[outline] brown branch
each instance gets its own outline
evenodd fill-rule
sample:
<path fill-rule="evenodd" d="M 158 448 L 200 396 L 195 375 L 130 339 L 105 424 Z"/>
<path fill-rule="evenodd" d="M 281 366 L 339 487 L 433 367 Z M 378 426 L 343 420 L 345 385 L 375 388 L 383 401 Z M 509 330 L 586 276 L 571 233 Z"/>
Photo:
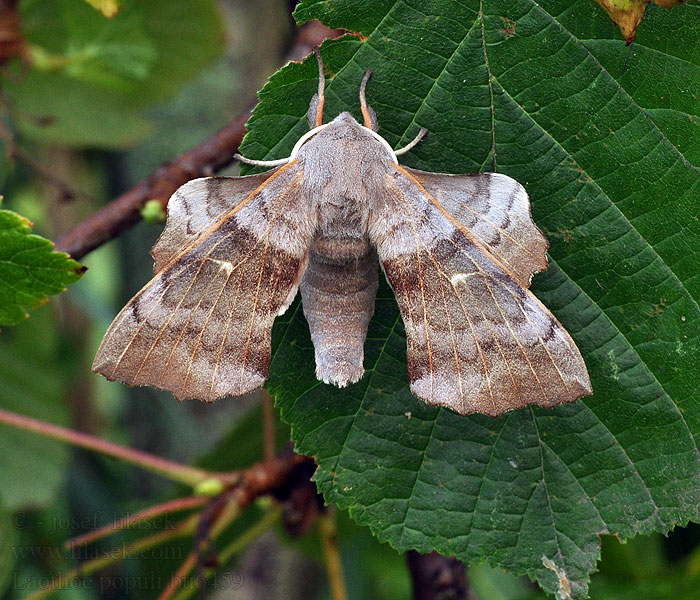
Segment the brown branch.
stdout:
<path fill-rule="evenodd" d="M 469 597 L 465 565 L 453 557 L 445 557 L 435 552 L 427 554 L 421 554 L 415 551 L 408 551 L 407 559 L 413 582 L 414 600 L 465 600 Z"/>
<path fill-rule="evenodd" d="M 241 142 L 245 132 L 244 126 L 250 115 L 251 107 L 219 131 L 189 151 L 162 165 L 147 178 L 59 237 L 56 243 L 56 250 L 66 252 L 76 259 L 80 259 L 92 250 L 112 239 L 141 220 L 140 210 L 147 200 L 157 199 L 165 206 L 172 193 L 183 184 L 192 179 L 210 175 L 233 162 L 233 156 Z M 336 37 L 341 33 L 312 22 L 301 29 L 296 41 L 290 52 L 290 56 L 295 57 L 311 44 L 317 45 L 329 37 Z"/>
<path fill-rule="evenodd" d="M 276 492 L 291 480 L 300 467 L 310 465 L 315 466 L 314 460 L 306 456 L 294 453 L 290 442 L 283 451 L 272 459 L 260 462 L 241 472 L 240 482 L 233 486 L 233 496 L 241 510 L 245 509 L 259 496 Z"/>
<path fill-rule="evenodd" d="M 147 178 L 83 221 L 79 223 L 59 238 L 56 243 L 56 249 L 68 253 L 75 259 L 79 259 L 92 250 L 115 237 L 141 220 L 140 210 L 147 200 L 156 199 L 165 205 L 174 191 L 183 184 L 194 178 L 209 175 L 234 161 L 233 155 L 239 146 L 244 134 L 244 125 L 250 115 L 250 108 L 241 115 L 215 134 L 171 162 L 163 164 Z"/>
<path fill-rule="evenodd" d="M 0 65 L 16 57 L 21 57 L 26 58 L 27 52 L 26 44 L 22 35 L 20 24 L 19 14 L 17 10 L 17 0 L 0 0 Z"/>
<path fill-rule="evenodd" d="M 211 473 L 198 468 L 185 465 L 105 440 L 98 438 L 94 436 L 12 412 L 0 409 L 0 423 L 35 433 L 45 437 L 61 441 L 85 449 L 101 453 L 155 472 L 167 478 L 187 485 L 194 486 L 201 482 L 210 478 L 219 478 L 224 480 L 229 474 Z"/>

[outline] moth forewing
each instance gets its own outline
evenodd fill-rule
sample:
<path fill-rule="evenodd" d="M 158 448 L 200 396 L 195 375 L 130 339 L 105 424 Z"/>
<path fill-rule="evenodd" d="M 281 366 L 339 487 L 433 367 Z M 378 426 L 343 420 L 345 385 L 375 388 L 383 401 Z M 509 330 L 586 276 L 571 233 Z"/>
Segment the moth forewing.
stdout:
<path fill-rule="evenodd" d="M 204 232 L 224 218 L 227 213 L 253 195 L 278 169 L 274 169 L 261 174 L 242 177 L 208 177 L 191 180 L 177 189 L 168 202 L 166 226 L 150 252 L 154 259 L 154 273 L 158 273 L 170 262 L 195 242 Z"/>
<path fill-rule="evenodd" d="M 260 176 L 247 179 L 212 178 L 204 182 L 210 194 L 199 198 L 202 202 L 225 195 L 227 190 L 247 187 L 245 198 L 197 232 L 192 216 L 203 212 L 202 206 L 175 202 L 164 235 L 168 241 L 159 246 L 164 255 L 182 242 L 178 252 L 125 307 L 111 325 L 95 358 L 93 369 L 110 379 L 122 381 L 130 385 L 151 385 L 171 391 L 176 397 L 212 400 L 227 395 L 240 395 L 260 386 L 266 378 L 270 359 L 270 332 L 275 317 L 296 292 L 307 251 L 316 229 L 316 215 L 304 200 L 302 193 L 303 171 L 298 163 L 290 163 L 262 182 Z"/>
<path fill-rule="evenodd" d="M 529 198 L 523 186 L 508 176 L 496 173 L 480 173 L 457 175 L 426 172 L 403 167 L 404 171 L 424 188 L 427 194 L 444 208 L 451 218 L 500 263 L 521 286 L 529 287 L 532 276 L 535 272 L 546 270 L 548 266 L 547 257 L 548 241 L 531 218 Z"/>

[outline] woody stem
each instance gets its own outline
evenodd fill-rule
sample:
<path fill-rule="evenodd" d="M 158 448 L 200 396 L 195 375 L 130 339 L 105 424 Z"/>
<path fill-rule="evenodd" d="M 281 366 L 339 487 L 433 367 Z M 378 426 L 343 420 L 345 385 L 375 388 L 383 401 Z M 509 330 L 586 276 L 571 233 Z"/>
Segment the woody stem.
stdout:
<path fill-rule="evenodd" d="M 108 455 L 114 458 L 128 462 L 157 473 L 171 480 L 193 487 L 202 481 L 217 476 L 204 470 L 178 463 L 120 445 L 77 431 L 0 409 L 0 423 L 35 433 L 79 447 Z"/>

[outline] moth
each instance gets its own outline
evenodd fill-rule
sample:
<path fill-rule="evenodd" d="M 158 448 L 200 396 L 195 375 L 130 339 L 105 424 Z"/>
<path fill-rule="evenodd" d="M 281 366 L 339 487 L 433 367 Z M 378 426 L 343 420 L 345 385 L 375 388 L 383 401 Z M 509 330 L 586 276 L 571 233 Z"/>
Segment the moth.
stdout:
<path fill-rule="evenodd" d="M 365 88 L 371 72 L 366 72 L 359 89 L 363 125 L 346 112 L 323 124 L 325 74 L 319 52 L 319 86 L 308 111 L 311 130 L 298 140 L 289 158 L 277 161 L 242 161 L 275 168 L 254 176 L 197 178 L 180 187 L 169 200 L 167 223 L 152 251 L 155 277 L 123 308 L 108 330 L 97 353 L 92 369 L 110 379 L 133 385 L 150 385 L 169 390 L 179 399 L 196 398 L 211 401 L 223 396 L 244 394 L 261 386 L 267 377 L 271 353 L 271 330 L 275 317 L 284 313 L 300 290 L 315 352 L 317 379 L 341 387 L 358 381 L 363 375 L 363 348 L 378 286 L 379 266 L 394 291 L 406 332 L 408 372 L 411 392 L 429 404 L 445 406 L 463 415 L 476 412 L 493 416 L 534 403 L 548 408 L 592 393 L 585 363 L 567 331 L 528 289 L 533 273 L 547 268 L 547 241 L 531 219 L 528 195 L 520 184 L 506 175 L 491 173 L 455 175 L 425 172 L 400 166 L 397 157 L 413 148 L 426 132 L 422 130 L 410 145 L 395 151 L 378 133 L 377 117 L 365 100 Z"/>

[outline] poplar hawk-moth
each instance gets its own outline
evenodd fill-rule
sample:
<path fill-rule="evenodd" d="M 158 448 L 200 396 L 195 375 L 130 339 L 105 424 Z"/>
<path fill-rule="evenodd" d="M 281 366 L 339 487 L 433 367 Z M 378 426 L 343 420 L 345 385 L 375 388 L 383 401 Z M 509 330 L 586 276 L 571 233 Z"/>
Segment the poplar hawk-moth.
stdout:
<path fill-rule="evenodd" d="M 454 175 L 425 172 L 400 166 L 397 157 L 418 143 L 425 130 L 410 144 L 397 152 L 378 134 L 376 116 L 365 100 L 366 73 L 359 90 L 364 125 L 345 112 L 323 125 L 324 73 L 319 53 L 319 89 L 309 108 L 310 131 L 299 140 L 288 160 L 246 162 L 277 167 L 262 174 L 240 177 L 207 177 L 186 182 L 169 200 L 166 227 L 152 250 L 155 276 L 121 311 L 105 334 L 92 369 L 108 378 L 132 385 L 151 385 L 171 391 L 176 397 L 214 400 L 222 396 L 243 394 L 261 386 L 267 377 L 271 351 L 271 331 L 274 319 L 290 306 L 299 289 L 315 352 L 317 378 L 341 387 L 358 381 L 363 375 L 364 341 L 373 312 L 380 265 L 395 295 L 406 330 L 408 372 L 411 391 L 428 404 L 446 406 L 461 414 L 477 412 L 493 415 L 532 404 L 550 407 L 592 393 L 584 361 L 567 331 L 528 289 L 533 273 L 547 268 L 547 241 L 531 219 L 529 199 L 523 187 L 509 176 L 493 173 Z"/>

